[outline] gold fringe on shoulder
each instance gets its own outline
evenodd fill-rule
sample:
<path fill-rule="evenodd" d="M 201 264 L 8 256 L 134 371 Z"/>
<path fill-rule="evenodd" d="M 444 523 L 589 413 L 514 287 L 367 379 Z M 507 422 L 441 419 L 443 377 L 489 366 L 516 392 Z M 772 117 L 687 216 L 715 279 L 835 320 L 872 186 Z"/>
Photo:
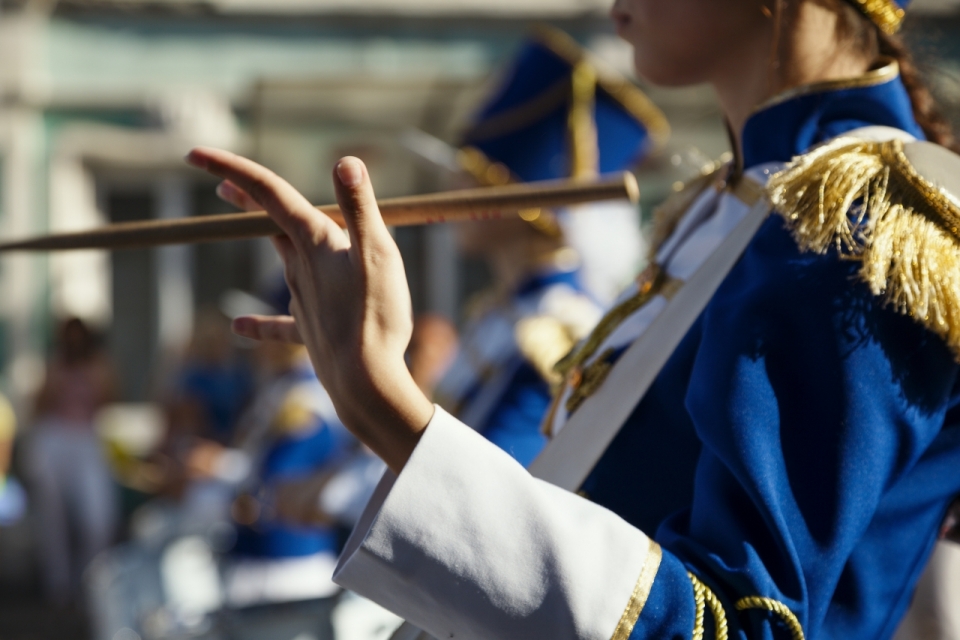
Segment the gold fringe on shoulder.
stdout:
<path fill-rule="evenodd" d="M 847 137 L 839 138 L 800 157 L 770 179 L 768 193 L 775 210 L 783 216 L 801 249 L 822 253 L 833 247 L 842 257 L 861 263 L 860 276 L 876 296 L 881 296 L 898 311 L 910 316 L 944 339 L 960 361 L 960 208 L 942 191 L 919 175 L 906 157 L 902 141 L 873 142 Z"/>

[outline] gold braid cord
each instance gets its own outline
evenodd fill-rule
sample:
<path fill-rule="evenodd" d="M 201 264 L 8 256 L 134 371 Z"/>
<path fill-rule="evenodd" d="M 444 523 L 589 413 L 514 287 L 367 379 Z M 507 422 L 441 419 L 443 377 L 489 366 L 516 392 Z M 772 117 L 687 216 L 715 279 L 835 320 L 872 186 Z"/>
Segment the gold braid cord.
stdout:
<path fill-rule="evenodd" d="M 773 599 L 756 596 L 742 598 L 735 605 L 737 611 L 744 611 L 754 609 L 769 611 L 778 615 L 784 622 L 789 629 L 793 640 L 804 640 L 805 636 L 802 627 L 793 612 L 783 603 Z"/>
<path fill-rule="evenodd" d="M 703 640 L 705 629 L 705 610 L 708 606 L 715 621 L 715 640 L 728 640 L 728 628 L 725 611 L 721 603 L 712 590 L 703 583 L 693 574 L 688 571 L 688 576 L 693 586 L 696 609 L 695 623 L 692 640 Z"/>
<path fill-rule="evenodd" d="M 936 187 L 917 174 L 904 153 L 902 141 L 873 142 L 850 138 L 839 138 L 796 159 L 768 182 L 768 193 L 775 210 L 784 217 L 800 249 L 822 253 L 834 247 L 843 258 L 860 262 L 859 278 L 898 312 L 908 315 L 943 339 L 960 362 L 960 209 Z"/>
<path fill-rule="evenodd" d="M 571 101 L 568 113 L 568 132 L 570 147 L 570 162 L 569 175 L 574 178 L 585 178 L 598 175 L 599 169 L 599 139 L 594 116 L 597 81 L 597 76 L 595 68 L 583 59 L 573 66 L 571 78 Z"/>
<path fill-rule="evenodd" d="M 636 294 L 613 307 L 601 320 L 582 345 L 570 353 L 556 365 L 555 371 L 565 377 L 574 369 L 580 366 L 594 354 L 601 345 L 623 321 L 642 307 L 660 291 L 668 280 L 667 276 L 655 262 L 655 257 L 660 245 L 668 238 L 694 201 L 708 188 L 717 182 L 724 171 L 728 168 L 726 164 L 716 163 L 705 167 L 695 179 L 685 185 L 654 211 L 654 229 L 648 268 L 638 278 L 639 286 Z"/>
<path fill-rule="evenodd" d="M 696 177 L 680 186 L 671 196 L 653 210 L 653 222 L 650 243 L 649 261 L 654 263 L 656 254 L 661 246 L 671 235 L 682 218 L 687 212 L 695 201 L 711 186 L 721 184 L 725 175 L 730 172 L 731 166 L 721 160 L 704 166 Z"/>
<path fill-rule="evenodd" d="M 666 280 L 665 273 L 656 266 L 650 266 L 649 271 L 649 277 L 640 285 L 636 294 L 616 305 L 605 315 L 580 347 L 572 351 L 555 366 L 555 370 L 562 376 L 566 377 L 572 370 L 584 364 L 623 321 L 643 306 L 656 295 Z"/>

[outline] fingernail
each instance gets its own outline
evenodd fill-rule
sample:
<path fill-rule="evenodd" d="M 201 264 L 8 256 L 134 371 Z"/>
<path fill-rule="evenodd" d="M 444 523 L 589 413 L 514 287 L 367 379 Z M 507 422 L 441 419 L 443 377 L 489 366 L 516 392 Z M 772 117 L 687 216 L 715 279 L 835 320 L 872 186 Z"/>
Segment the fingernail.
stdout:
<path fill-rule="evenodd" d="M 207 164 L 206 159 L 198 155 L 196 151 L 192 150 L 184 158 L 187 163 L 198 168 L 205 169 L 207 168 Z"/>
<path fill-rule="evenodd" d="M 233 319 L 232 324 L 232 331 L 236 334 L 247 337 L 252 327 L 252 323 L 249 318 L 243 317 L 238 317 Z"/>
<path fill-rule="evenodd" d="M 234 192 L 233 186 L 226 182 L 221 182 L 216 188 L 216 192 L 217 196 L 223 199 L 229 199 Z"/>
<path fill-rule="evenodd" d="M 354 187 L 360 184 L 363 178 L 363 170 L 362 163 L 356 158 L 349 157 L 340 160 L 336 167 L 336 171 L 341 184 L 347 187 Z"/>

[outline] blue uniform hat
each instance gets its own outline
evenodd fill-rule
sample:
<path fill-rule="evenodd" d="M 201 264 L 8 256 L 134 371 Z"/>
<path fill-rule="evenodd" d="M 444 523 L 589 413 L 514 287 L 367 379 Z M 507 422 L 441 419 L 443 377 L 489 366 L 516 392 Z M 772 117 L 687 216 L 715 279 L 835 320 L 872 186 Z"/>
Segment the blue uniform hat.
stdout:
<path fill-rule="evenodd" d="M 620 75 L 597 67 L 578 44 L 562 32 L 551 29 L 541 29 L 524 45 L 496 91 L 481 109 L 463 137 L 462 165 L 483 183 L 492 184 L 585 176 L 628 169 L 665 143 L 670 130 L 665 117 L 630 81 Z"/>
<path fill-rule="evenodd" d="M 889 34 L 895 33 L 899 28 L 905 16 L 905 11 L 911 0 L 848 0 L 858 8 L 883 31 Z"/>

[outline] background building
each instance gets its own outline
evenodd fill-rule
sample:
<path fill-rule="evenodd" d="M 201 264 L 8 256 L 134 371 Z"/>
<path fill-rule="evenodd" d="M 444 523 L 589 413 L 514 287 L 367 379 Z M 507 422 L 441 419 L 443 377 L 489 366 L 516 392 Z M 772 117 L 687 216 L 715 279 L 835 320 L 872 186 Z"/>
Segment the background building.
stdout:
<path fill-rule="evenodd" d="M 544 21 L 568 32 L 613 67 L 630 74 L 630 50 L 613 35 L 607 16 L 608 0 L 0 0 L 0 238 L 87 228 L 112 221 L 180 217 L 229 211 L 214 195 L 212 180 L 182 163 L 182 156 L 195 144 L 224 147 L 252 157 L 279 172 L 317 204 L 334 200 L 328 172 L 337 158 L 348 153 L 365 159 L 381 197 L 428 192 L 452 186 L 448 175 L 416 155 L 402 141 L 403 133 L 416 128 L 453 144 L 484 87 L 533 24 Z M 41 378 L 54 319 L 75 314 L 102 328 L 121 371 L 122 397 L 130 402 L 152 399 L 167 360 L 188 341 L 196 310 L 230 303 L 228 291 L 257 291 L 278 266 L 270 246 L 261 240 L 117 252 L 0 256 L 0 386 L 23 414 Z M 664 198 L 676 184 L 728 149 L 726 132 L 709 88 L 648 91 L 669 118 L 674 134 L 667 151 L 638 168 L 645 211 Z M 417 311 L 432 310 L 456 319 L 466 296 L 483 282 L 483 273 L 457 256 L 448 227 L 397 230 Z M 916 0 L 905 30 L 950 116 L 960 122 L 960 0 Z M 24 563 L 14 547 L 0 545 L 0 579 Z"/>
<path fill-rule="evenodd" d="M 328 171 L 337 157 L 352 153 L 367 161 L 381 197 L 404 195 L 447 187 L 443 173 L 410 152 L 398 140 L 404 131 L 415 127 L 452 143 L 490 74 L 509 55 L 532 23 L 545 20 L 568 31 L 614 65 L 629 72 L 629 53 L 609 31 L 606 0 L 370 1 L 245 0 L 4 2 L 0 20 L 0 153 L 3 237 L 86 228 L 109 221 L 187 216 L 228 210 L 214 198 L 211 180 L 183 165 L 182 156 L 192 145 L 205 144 L 231 148 L 269 165 L 318 203 L 333 200 Z M 0 370 L 14 398 L 27 397 L 38 380 L 52 316 L 78 315 L 108 329 L 111 350 L 123 369 L 123 394 L 129 399 L 147 398 L 161 354 L 182 344 L 191 330 L 193 309 L 216 303 L 228 289 L 254 290 L 275 264 L 269 246 L 255 241 L 118 253 L 86 252 L 47 256 L 4 256 L 0 273 Z M 456 315 L 465 288 L 480 275 L 459 267 L 447 228 L 400 230 L 397 236 L 406 257 L 416 307 Z M 674 148 L 685 153 L 696 138 L 705 160 L 725 150 L 725 137 L 708 91 L 665 95 L 670 116 L 679 123 Z M 648 203 L 659 199 L 671 185 L 669 152 L 649 166 L 643 195 Z"/>

